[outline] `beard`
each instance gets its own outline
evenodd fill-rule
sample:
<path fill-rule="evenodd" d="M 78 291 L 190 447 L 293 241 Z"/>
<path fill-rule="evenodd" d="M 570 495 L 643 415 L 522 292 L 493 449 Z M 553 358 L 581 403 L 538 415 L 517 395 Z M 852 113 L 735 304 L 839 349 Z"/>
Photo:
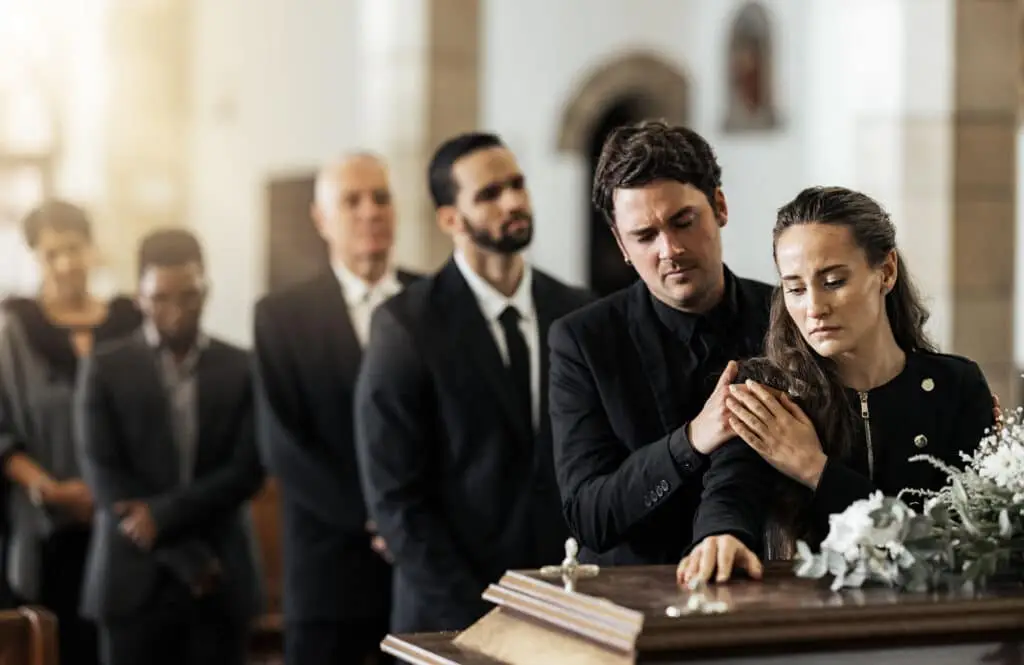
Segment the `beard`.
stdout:
<path fill-rule="evenodd" d="M 463 229 L 477 247 L 485 250 L 504 255 L 514 254 L 526 248 L 531 243 L 533 230 L 532 217 L 529 213 L 519 211 L 511 214 L 508 219 L 503 222 L 498 237 L 493 236 L 485 229 L 474 227 L 465 215 L 460 214 Z M 513 224 L 522 221 L 528 222 L 524 230 L 510 231 Z"/>
<path fill-rule="evenodd" d="M 175 354 L 184 354 L 191 350 L 197 343 L 199 336 L 199 332 L 198 327 L 173 331 L 161 331 L 160 337 L 162 346 Z"/>

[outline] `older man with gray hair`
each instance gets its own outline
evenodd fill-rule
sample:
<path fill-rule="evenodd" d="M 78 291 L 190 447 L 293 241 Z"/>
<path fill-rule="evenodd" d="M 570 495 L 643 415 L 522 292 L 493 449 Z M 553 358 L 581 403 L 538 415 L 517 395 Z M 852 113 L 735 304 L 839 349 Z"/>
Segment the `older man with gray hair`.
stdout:
<path fill-rule="evenodd" d="M 388 630 L 392 570 L 364 506 L 353 439 L 352 392 L 369 334 L 369 322 L 374 309 L 417 277 L 394 267 L 391 258 L 396 221 L 386 165 L 377 157 L 360 152 L 325 165 L 318 174 L 311 217 L 329 250 L 331 269 L 305 282 L 265 297 L 257 304 L 255 316 L 255 353 L 259 376 L 260 424 L 271 469 L 278 479 L 282 495 L 286 663 L 290 665 L 374 662 L 380 640 Z"/>

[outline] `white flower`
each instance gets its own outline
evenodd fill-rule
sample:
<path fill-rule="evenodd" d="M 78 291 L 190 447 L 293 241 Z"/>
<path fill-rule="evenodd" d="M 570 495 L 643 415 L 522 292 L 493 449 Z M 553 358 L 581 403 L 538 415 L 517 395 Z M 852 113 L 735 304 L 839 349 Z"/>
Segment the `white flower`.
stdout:
<path fill-rule="evenodd" d="M 870 534 L 872 546 L 882 548 L 889 548 L 901 540 L 907 523 L 916 513 L 903 502 L 895 502 L 890 505 L 889 515 L 890 521 L 883 526 L 876 525 Z"/>
<path fill-rule="evenodd" d="M 1001 538 L 1008 539 L 1013 535 L 1013 526 L 1007 510 L 1004 509 L 1000 511 L 998 519 L 999 529 L 999 535 Z"/>
<path fill-rule="evenodd" d="M 889 542 L 885 548 L 889 559 L 894 562 L 897 567 L 901 569 L 905 569 L 911 567 L 917 561 L 914 555 L 902 542 Z"/>
<path fill-rule="evenodd" d="M 974 466 L 979 476 L 990 481 L 998 487 L 1009 490 L 1017 494 L 1024 493 L 1024 444 L 1019 439 L 1011 438 L 1012 433 L 1008 433 L 1004 430 L 1001 437 L 992 445 L 981 450 L 982 454 L 978 455 L 974 461 Z"/>
<path fill-rule="evenodd" d="M 856 501 L 852 504 L 842 513 L 830 515 L 830 528 L 827 538 L 821 543 L 821 548 L 831 550 L 840 554 L 849 562 L 859 559 L 861 546 L 873 545 L 875 541 L 875 523 L 870 514 L 882 506 L 883 496 L 881 492 L 876 492 L 866 499 Z"/>
<path fill-rule="evenodd" d="M 881 556 L 874 556 L 862 561 L 870 575 L 871 579 L 882 581 L 889 584 L 893 583 L 898 579 L 900 571 L 896 563 Z"/>
<path fill-rule="evenodd" d="M 1013 540 L 1024 531 L 1024 408 L 1004 416 L 1003 425 L 997 430 L 987 432 L 972 455 L 961 454 L 965 467 L 955 466 L 930 456 L 917 456 L 915 460 L 929 463 L 947 476 L 947 484 L 937 493 L 910 490 L 927 497 L 923 520 L 898 497 L 886 498 L 879 492 L 852 504 L 843 512 L 830 516 L 830 530 L 819 555 L 813 555 L 805 543 L 800 543 L 797 576 L 819 578 L 829 574 L 834 578 L 832 588 L 857 587 L 866 582 L 877 582 L 918 590 L 931 588 L 952 574 L 951 585 L 969 567 L 980 563 L 974 549 L 980 545 L 986 551 L 994 547 L 1001 557 L 1021 551 Z"/>

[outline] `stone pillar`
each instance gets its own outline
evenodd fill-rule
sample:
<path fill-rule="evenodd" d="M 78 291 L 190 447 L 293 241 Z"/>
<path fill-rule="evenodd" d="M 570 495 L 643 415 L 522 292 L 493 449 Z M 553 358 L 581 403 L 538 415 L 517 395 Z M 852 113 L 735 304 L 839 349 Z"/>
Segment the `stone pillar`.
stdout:
<path fill-rule="evenodd" d="M 1007 407 L 1018 401 L 1013 341 L 1014 295 L 1018 37 L 1018 0 L 896 0 L 888 7 L 899 14 L 887 22 L 892 38 L 902 43 L 891 47 L 894 57 L 878 63 L 877 77 L 889 77 L 876 88 L 877 108 L 856 118 L 857 164 L 856 185 L 878 196 L 890 210 L 897 225 L 900 244 L 933 316 L 928 330 L 942 351 L 968 356 L 980 364 L 992 388 Z"/>
<path fill-rule="evenodd" d="M 96 216 L 101 222 L 103 248 L 120 287 L 131 288 L 135 283 L 136 251 L 140 238 L 153 228 L 185 224 L 187 137 L 187 85 L 188 3 L 180 0 L 110 0 L 108 49 L 110 69 L 107 109 L 106 197 Z"/>
<path fill-rule="evenodd" d="M 979 362 L 993 388 L 1007 406 L 1019 401 L 1017 374 L 1014 359 L 1014 293 L 1017 114 L 1017 88 L 1020 41 L 1018 0 L 958 0 L 956 7 L 956 31 L 954 99 L 956 106 L 951 128 L 954 164 L 952 184 L 953 216 L 951 220 L 953 249 L 952 280 L 952 349 Z"/>
<path fill-rule="evenodd" d="M 439 267 L 451 251 L 451 241 L 438 230 L 427 184 L 427 167 L 431 155 L 439 142 L 456 133 L 476 129 L 479 122 L 479 0 L 361 0 L 361 104 L 363 108 L 363 148 L 378 152 L 389 162 L 399 223 L 395 260 L 410 268 L 431 271 Z"/>

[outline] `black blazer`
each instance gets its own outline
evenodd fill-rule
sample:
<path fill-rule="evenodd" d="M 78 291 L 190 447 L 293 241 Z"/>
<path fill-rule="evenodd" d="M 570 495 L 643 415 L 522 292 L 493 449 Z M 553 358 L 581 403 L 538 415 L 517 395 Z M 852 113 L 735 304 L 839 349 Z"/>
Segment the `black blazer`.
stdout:
<path fill-rule="evenodd" d="M 166 562 L 189 560 L 191 552 L 208 551 L 218 558 L 224 573 L 223 590 L 228 612 L 242 621 L 260 612 L 260 591 L 247 512 L 247 501 L 259 488 L 264 478 L 255 443 L 250 362 L 247 352 L 215 339 L 201 352 L 196 366 L 198 427 L 193 477 L 189 485 L 180 485 L 178 449 L 173 439 L 170 407 L 159 372 L 158 357 L 139 332 L 125 339 L 97 347 L 94 355 L 82 363 L 75 406 L 78 452 L 85 481 L 96 498 L 97 512 L 87 563 L 83 595 L 83 613 L 90 618 L 105 620 L 144 611 L 166 574 Z M 111 511 L 115 501 L 146 499 L 158 528 L 158 537 L 152 553 L 141 550 L 118 530 L 119 518 Z"/>
<path fill-rule="evenodd" d="M 258 427 L 267 463 L 281 485 L 284 568 L 284 614 L 292 621 L 338 620 L 388 616 L 391 591 L 391 567 L 371 549 L 365 505 L 359 479 L 353 439 L 352 396 L 363 353 L 350 320 L 340 283 L 331 271 L 262 299 L 256 306 L 254 338 L 258 380 Z M 399 271 L 398 278 L 405 286 L 417 278 L 414 274 Z"/>
<path fill-rule="evenodd" d="M 928 454 L 952 466 L 962 467 L 961 452 L 972 453 L 988 428 L 994 427 L 994 399 L 979 366 L 966 358 L 945 354 L 918 352 L 908 354 L 906 366 L 899 375 L 887 384 L 862 394 L 847 389 L 852 425 L 856 428 L 859 445 L 848 458 L 830 457 L 814 492 L 777 473 L 741 439 L 734 439 L 712 453 L 703 499 L 695 521 L 695 544 L 701 536 L 724 532 L 759 533 L 767 523 L 780 490 L 797 493 L 805 508 L 804 539 L 816 548 L 828 533 L 830 514 L 843 512 L 850 504 L 878 490 L 895 497 L 902 489 L 940 490 L 947 476 L 928 463 L 908 461 L 915 455 Z M 874 462 L 872 479 L 868 474 L 867 431 L 862 416 L 862 395 L 866 400 Z M 920 510 L 921 497 L 905 496 L 904 500 Z"/>
<path fill-rule="evenodd" d="M 568 531 L 558 511 L 558 496 L 551 462 L 550 425 L 543 408 L 538 432 L 522 419 L 504 362 L 473 293 L 453 260 L 432 278 L 419 282 L 378 309 L 373 320 L 371 342 L 357 388 L 356 415 L 360 461 L 370 511 L 395 558 L 395 588 L 392 630 L 398 632 L 453 630 L 465 628 L 488 610 L 480 594 L 510 568 L 533 568 L 562 560 Z M 541 405 L 547 402 L 547 350 L 544 341 L 551 322 L 587 302 L 590 296 L 534 269 L 533 295 L 538 317 L 541 349 Z"/>
<path fill-rule="evenodd" d="M 708 374 L 706 394 L 682 396 L 673 391 L 662 338 L 649 291 L 641 281 L 555 323 L 550 332 L 551 362 L 550 412 L 552 422 L 554 454 L 563 511 L 573 533 L 582 545 L 580 559 L 608 565 L 676 564 L 691 542 L 691 524 L 700 496 L 702 475 L 707 461 L 689 445 L 684 425 L 699 413 L 724 366 Z M 740 325 L 733 345 L 739 357 L 759 354 L 767 326 L 771 287 L 758 281 L 735 278 L 736 304 Z"/>

